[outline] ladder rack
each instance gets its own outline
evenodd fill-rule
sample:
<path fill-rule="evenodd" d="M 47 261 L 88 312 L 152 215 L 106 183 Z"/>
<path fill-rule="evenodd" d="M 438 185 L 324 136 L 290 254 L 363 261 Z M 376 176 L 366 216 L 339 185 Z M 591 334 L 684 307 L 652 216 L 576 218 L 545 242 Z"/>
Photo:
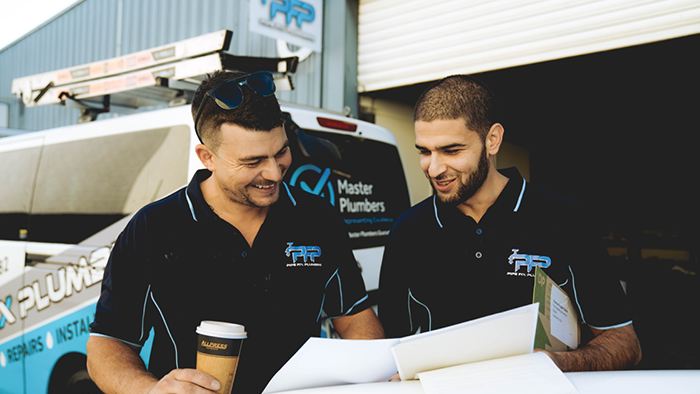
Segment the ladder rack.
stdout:
<path fill-rule="evenodd" d="M 278 91 L 291 90 L 292 86 L 288 73 L 294 73 L 298 64 L 298 57 L 278 58 L 244 57 L 232 55 L 224 52 L 229 47 L 233 33 L 227 29 L 111 59 L 14 79 L 11 90 L 28 107 L 55 104 L 73 106 L 83 109 L 81 120 L 94 120 L 98 113 L 110 111 L 113 106 L 131 109 L 167 103 L 171 105 L 190 103 L 192 94 L 207 74 L 222 70 L 237 70 L 248 72 L 264 70 L 274 72 Z M 83 119 L 89 113 L 91 119 Z"/>

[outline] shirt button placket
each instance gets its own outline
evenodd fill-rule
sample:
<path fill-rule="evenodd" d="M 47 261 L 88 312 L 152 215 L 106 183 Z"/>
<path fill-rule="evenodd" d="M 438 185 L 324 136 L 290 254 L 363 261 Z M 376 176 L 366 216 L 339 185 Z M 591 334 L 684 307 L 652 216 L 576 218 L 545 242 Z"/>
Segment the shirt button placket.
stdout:
<path fill-rule="evenodd" d="M 478 259 L 481 259 L 483 255 L 481 251 L 480 250 L 475 253 L 475 257 Z M 483 235 L 483 231 L 481 228 L 477 228 L 476 230 L 476 234 L 479 236 Z M 481 238 L 481 237 L 479 237 L 479 245 L 482 246 L 483 246 L 483 242 Z"/>

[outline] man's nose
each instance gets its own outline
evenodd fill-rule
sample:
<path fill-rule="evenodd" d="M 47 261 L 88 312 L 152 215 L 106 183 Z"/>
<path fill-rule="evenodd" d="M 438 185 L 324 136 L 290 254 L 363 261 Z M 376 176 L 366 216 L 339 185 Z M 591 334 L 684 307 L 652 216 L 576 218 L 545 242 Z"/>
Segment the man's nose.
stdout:
<path fill-rule="evenodd" d="M 441 155 L 437 154 L 433 154 L 430 156 L 430 160 L 428 169 L 428 173 L 429 177 L 433 178 L 437 178 L 441 175 L 446 171 L 446 165 Z"/>
<path fill-rule="evenodd" d="M 282 180 L 283 176 L 282 164 L 276 159 L 266 160 L 265 168 L 262 175 L 264 179 L 274 182 L 278 182 Z"/>

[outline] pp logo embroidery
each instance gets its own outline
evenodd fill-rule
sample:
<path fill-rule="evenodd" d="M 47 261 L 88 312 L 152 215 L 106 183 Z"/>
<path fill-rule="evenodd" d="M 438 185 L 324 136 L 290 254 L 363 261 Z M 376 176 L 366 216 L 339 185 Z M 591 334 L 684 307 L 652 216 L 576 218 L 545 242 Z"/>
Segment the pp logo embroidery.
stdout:
<path fill-rule="evenodd" d="M 288 245 L 285 251 L 286 256 L 292 258 L 292 263 L 286 265 L 289 266 L 321 266 L 321 263 L 316 263 L 315 258 L 321 256 L 321 248 L 318 246 L 293 246 L 293 242 L 288 242 L 287 245 Z M 301 262 L 297 261 L 301 258 L 302 260 Z"/>
<path fill-rule="evenodd" d="M 519 249 L 512 249 L 512 254 L 508 257 L 509 264 L 513 265 L 515 262 L 515 272 L 519 271 L 522 266 L 527 266 L 527 273 L 531 272 L 532 268 L 536 266 L 540 266 L 542 268 L 546 268 L 551 265 L 551 261 L 550 257 L 544 256 L 523 254 L 519 254 Z"/>

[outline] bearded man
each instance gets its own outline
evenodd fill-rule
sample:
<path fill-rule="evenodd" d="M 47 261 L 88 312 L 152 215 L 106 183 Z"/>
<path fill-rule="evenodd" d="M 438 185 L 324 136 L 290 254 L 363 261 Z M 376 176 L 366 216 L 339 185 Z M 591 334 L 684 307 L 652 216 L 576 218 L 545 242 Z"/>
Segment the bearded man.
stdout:
<path fill-rule="evenodd" d="M 433 195 L 415 206 L 401 216 L 394 226 L 384 255 L 380 280 L 379 316 L 388 336 L 397 337 L 428 331 L 508 310 L 532 302 L 534 274 L 531 264 L 513 264 L 512 254 L 541 256 L 534 261 L 566 292 L 577 307 L 582 327 L 583 346 L 568 352 L 546 352 L 562 371 L 605 370 L 622 369 L 637 365 L 641 359 L 641 348 L 632 324 L 631 311 L 625 306 L 624 293 L 618 280 L 607 274 L 608 255 L 582 210 L 574 203 L 525 181 L 516 168 L 496 170 L 494 158 L 503 143 L 504 128 L 500 122 L 495 96 L 482 82 L 467 76 L 455 75 L 436 82 L 423 93 L 416 104 L 414 115 L 416 146 L 420 153 L 420 164 L 434 191 Z"/>

